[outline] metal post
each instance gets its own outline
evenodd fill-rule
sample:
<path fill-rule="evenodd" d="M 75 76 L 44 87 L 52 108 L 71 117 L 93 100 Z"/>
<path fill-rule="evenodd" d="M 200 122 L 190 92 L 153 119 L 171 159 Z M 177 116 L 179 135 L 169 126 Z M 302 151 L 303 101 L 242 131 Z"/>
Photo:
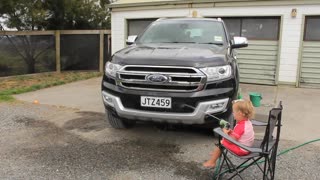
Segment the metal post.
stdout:
<path fill-rule="evenodd" d="M 102 72 L 103 72 L 103 68 L 104 70 L 103 66 L 104 52 L 104 33 L 101 29 L 100 31 L 100 44 L 99 48 L 100 46 L 99 55 L 99 71 Z"/>

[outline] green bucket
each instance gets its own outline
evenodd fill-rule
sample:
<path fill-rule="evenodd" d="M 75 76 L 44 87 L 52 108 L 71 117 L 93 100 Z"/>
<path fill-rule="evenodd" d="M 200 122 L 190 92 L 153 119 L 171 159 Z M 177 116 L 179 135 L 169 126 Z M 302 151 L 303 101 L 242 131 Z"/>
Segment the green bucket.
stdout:
<path fill-rule="evenodd" d="M 250 99 L 250 100 L 252 103 L 254 107 L 260 107 L 261 103 L 260 105 L 260 102 L 262 98 L 261 94 L 260 93 L 252 92 L 253 93 L 249 93 Z"/>

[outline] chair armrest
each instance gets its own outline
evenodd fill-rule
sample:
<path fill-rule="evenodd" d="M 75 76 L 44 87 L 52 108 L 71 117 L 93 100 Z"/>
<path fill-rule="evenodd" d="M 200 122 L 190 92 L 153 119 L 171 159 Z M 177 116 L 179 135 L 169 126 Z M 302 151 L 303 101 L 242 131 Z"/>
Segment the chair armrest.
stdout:
<path fill-rule="evenodd" d="M 255 120 L 250 120 L 252 124 L 252 125 L 257 126 L 266 126 L 269 124 L 267 122 L 263 122 Z"/>
<path fill-rule="evenodd" d="M 240 143 L 227 134 L 223 132 L 221 128 L 219 127 L 217 128 L 216 129 L 215 127 L 214 132 L 218 134 L 222 137 L 238 146 L 241 148 L 246 150 L 252 153 L 262 153 L 262 149 L 258 148 L 254 148 L 246 146 Z"/>

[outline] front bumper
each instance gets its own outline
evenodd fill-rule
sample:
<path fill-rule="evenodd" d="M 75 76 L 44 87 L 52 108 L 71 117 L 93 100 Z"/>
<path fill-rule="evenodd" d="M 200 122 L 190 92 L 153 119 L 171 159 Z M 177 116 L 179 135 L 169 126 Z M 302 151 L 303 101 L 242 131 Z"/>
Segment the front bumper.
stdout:
<path fill-rule="evenodd" d="M 120 98 L 108 92 L 102 90 L 102 98 L 104 103 L 106 107 L 109 107 L 115 110 L 118 116 L 129 119 L 146 121 L 167 122 L 172 123 L 195 124 L 204 124 L 207 114 L 223 113 L 227 111 L 227 106 L 229 102 L 230 98 L 225 98 L 199 102 L 192 112 L 188 113 L 160 112 L 150 111 L 133 109 L 124 107 Z"/>

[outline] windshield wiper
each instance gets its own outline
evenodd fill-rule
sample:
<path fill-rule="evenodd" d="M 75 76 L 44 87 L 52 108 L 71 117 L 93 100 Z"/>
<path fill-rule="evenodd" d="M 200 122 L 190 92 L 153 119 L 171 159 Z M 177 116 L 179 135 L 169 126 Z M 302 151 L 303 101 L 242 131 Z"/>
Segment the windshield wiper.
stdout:
<path fill-rule="evenodd" d="M 170 42 L 173 43 L 197 43 L 195 42 L 183 42 L 173 41 L 175 42 Z"/>
<path fill-rule="evenodd" d="M 211 42 L 206 42 L 202 43 L 198 43 L 201 44 L 208 44 L 219 45 L 223 45 L 223 43 Z"/>

